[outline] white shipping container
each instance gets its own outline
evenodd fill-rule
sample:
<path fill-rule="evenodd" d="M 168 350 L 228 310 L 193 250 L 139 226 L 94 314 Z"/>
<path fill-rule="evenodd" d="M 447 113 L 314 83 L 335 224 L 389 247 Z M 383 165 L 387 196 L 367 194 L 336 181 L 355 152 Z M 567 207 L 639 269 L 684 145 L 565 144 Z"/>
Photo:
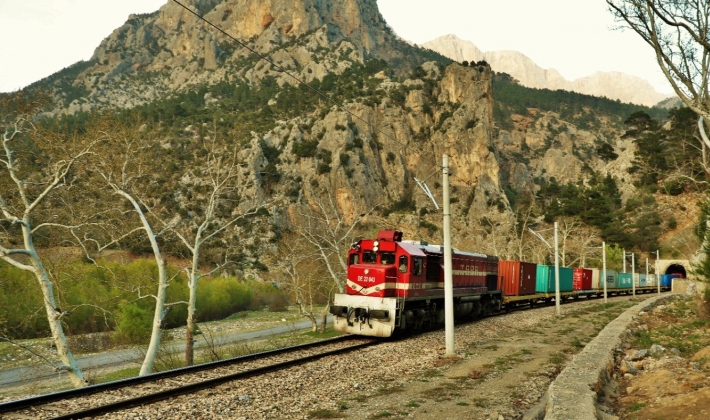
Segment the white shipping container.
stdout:
<path fill-rule="evenodd" d="M 592 289 L 599 289 L 600 285 L 599 283 L 600 275 L 600 270 L 596 268 L 591 268 L 592 274 Z"/>

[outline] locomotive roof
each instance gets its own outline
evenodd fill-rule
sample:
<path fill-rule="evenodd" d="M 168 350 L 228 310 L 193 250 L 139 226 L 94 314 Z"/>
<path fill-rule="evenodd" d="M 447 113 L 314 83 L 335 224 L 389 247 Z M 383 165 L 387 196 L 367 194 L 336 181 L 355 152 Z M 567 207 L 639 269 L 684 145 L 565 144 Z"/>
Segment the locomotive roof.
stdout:
<path fill-rule="evenodd" d="M 418 247 L 422 249 L 425 252 L 429 254 L 443 254 L 443 249 L 444 249 L 442 245 L 437 245 L 431 244 L 429 245 L 419 245 Z M 453 251 L 458 255 L 468 256 L 482 258 L 489 258 L 489 256 L 484 254 L 465 252 L 459 250 L 454 248 Z"/>
<path fill-rule="evenodd" d="M 399 245 L 401 248 L 408 252 L 411 256 L 424 257 L 426 256 L 424 252 L 421 250 L 419 246 L 409 243 L 404 242 L 400 242 Z"/>

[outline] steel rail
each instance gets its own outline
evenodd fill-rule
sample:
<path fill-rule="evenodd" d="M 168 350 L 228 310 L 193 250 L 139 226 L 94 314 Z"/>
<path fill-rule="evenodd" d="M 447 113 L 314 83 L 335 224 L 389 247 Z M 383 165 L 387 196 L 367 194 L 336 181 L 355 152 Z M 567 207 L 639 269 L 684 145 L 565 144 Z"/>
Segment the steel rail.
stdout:
<path fill-rule="evenodd" d="M 295 351 L 305 350 L 356 338 L 358 336 L 342 336 L 334 338 L 273 350 L 267 351 L 186 367 L 125 379 L 47 394 L 4 403 L 0 404 L 0 413 L 21 410 L 67 399 L 87 396 L 98 393 L 156 381 L 231 365 L 255 360 L 261 358 L 275 356 Z"/>
<path fill-rule="evenodd" d="M 374 339 L 369 342 L 291 360 L 232 374 L 158 392 L 124 400 L 109 404 L 55 417 L 54 420 L 79 419 L 110 413 L 160 401 L 214 387 L 232 381 L 260 375 L 290 367 L 297 366 L 329 356 L 338 355 L 383 343 L 381 340 Z"/>

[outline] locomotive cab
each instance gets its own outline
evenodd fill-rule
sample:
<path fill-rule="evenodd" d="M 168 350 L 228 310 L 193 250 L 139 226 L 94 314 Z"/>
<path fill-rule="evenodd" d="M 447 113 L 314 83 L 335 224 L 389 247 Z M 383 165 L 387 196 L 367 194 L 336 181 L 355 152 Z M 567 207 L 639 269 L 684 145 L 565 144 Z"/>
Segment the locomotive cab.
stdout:
<path fill-rule="evenodd" d="M 346 293 L 335 294 L 330 310 L 334 317 L 334 330 L 354 334 L 387 337 L 396 329 L 422 328 L 442 323 L 444 318 L 443 247 L 419 242 L 402 241 L 402 233 L 397 231 L 380 231 L 375 239 L 363 239 L 354 244 L 349 251 L 348 260 Z M 452 270 L 454 279 L 455 313 L 459 317 L 486 312 L 495 307 L 500 308 L 500 292 L 489 293 L 489 277 L 497 281 L 497 258 L 484 255 L 455 251 Z"/>

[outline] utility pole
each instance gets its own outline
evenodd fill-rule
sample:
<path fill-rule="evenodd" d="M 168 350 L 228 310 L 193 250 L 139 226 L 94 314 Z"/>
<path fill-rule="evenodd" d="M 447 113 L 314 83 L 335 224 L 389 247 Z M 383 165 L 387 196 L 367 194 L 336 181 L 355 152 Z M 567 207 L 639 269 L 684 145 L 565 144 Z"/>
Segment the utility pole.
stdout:
<path fill-rule="evenodd" d="M 649 276 L 648 267 L 649 267 L 648 260 L 648 256 L 646 259 L 646 286 L 648 287 Z"/>
<path fill-rule="evenodd" d="M 444 241 L 444 275 L 445 297 L 444 307 L 445 311 L 445 331 L 446 355 L 451 356 L 455 355 L 454 325 L 454 308 L 453 285 L 452 258 L 450 216 L 450 201 L 449 168 L 449 155 L 443 154 L 443 219 Z"/>
<path fill-rule="evenodd" d="M 661 258 L 661 252 L 658 250 L 656 250 L 656 284 L 658 287 L 658 293 L 660 296 L 661 292 L 661 273 L 659 273 L 658 268 L 658 262 Z"/>
<path fill-rule="evenodd" d="M 559 263 L 558 240 L 558 224 L 556 221 L 554 224 L 554 238 L 555 260 L 555 293 L 556 313 L 557 317 L 561 315 L 560 302 L 560 284 Z"/>
<path fill-rule="evenodd" d="M 603 265 L 602 272 L 604 284 L 604 302 L 606 305 L 607 301 L 607 287 L 606 266 L 606 257 L 605 246 L 605 242 L 603 242 L 602 246 L 603 252 L 602 250 L 603 261 Z"/>
<path fill-rule="evenodd" d="M 632 252 L 631 255 L 631 294 L 636 297 L 636 260 L 633 259 L 636 255 L 636 254 Z"/>
<path fill-rule="evenodd" d="M 623 261 L 623 267 L 622 272 L 625 273 L 626 273 L 626 256 L 625 249 L 622 249 L 623 255 L 622 259 Z"/>

